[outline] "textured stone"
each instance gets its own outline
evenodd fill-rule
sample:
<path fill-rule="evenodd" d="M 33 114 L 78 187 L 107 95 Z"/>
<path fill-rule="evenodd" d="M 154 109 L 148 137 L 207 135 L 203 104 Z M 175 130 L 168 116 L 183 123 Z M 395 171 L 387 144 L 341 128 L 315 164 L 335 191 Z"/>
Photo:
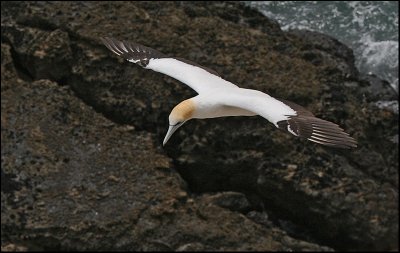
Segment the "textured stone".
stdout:
<path fill-rule="evenodd" d="M 4 2 L 1 9 L 2 23 L 2 171 L 2 248 L 16 247 L 31 250 L 319 250 L 398 250 L 398 143 L 392 141 L 398 133 L 398 114 L 375 105 L 378 99 L 393 99 L 390 91 L 384 88 L 381 95 L 374 93 L 385 83 L 358 76 L 351 50 L 330 37 L 305 31 L 282 32 L 276 23 L 240 3 L 145 2 Z M 154 48 L 166 54 L 186 58 L 215 70 L 224 78 L 246 88 L 254 88 L 305 106 L 318 116 L 337 123 L 359 141 L 359 148 L 349 151 L 335 150 L 295 138 L 276 129 L 260 117 L 226 118 L 190 121 L 174 135 L 163 151 L 161 145 L 167 126 L 167 118 L 171 108 L 184 99 L 196 93 L 172 78 L 130 64 L 112 54 L 99 40 L 99 36 L 113 36 L 134 41 Z M 249 212 L 247 216 L 216 205 L 203 193 L 232 191 L 245 194 L 250 206 L 239 210 Z"/>

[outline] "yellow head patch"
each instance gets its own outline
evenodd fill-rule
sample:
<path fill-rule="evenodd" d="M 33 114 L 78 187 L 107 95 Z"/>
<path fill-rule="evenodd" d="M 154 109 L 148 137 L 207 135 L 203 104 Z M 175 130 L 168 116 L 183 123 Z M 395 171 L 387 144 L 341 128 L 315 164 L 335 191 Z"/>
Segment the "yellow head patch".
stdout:
<path fill-rule="evenodd" d="M 195 108 L 195 106 L 192 100 L 190 99 L 188 99 L 183 101 L 173 108 L 171 115 L 175 120 L 179 121 L 183 121 L 187 120 L 191 118 L 194 112 Z"/>

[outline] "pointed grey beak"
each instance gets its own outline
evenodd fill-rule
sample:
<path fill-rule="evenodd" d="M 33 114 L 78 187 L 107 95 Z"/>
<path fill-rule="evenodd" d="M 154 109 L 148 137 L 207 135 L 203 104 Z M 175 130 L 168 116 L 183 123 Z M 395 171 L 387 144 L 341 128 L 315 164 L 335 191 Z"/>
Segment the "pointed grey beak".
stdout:
<path fill-rule="evenodd" d="M 163 146 L 164 146 L 172 135 L 183 123 L 175 125 L 170 125 L 166 135 L 163 142 Z"/>

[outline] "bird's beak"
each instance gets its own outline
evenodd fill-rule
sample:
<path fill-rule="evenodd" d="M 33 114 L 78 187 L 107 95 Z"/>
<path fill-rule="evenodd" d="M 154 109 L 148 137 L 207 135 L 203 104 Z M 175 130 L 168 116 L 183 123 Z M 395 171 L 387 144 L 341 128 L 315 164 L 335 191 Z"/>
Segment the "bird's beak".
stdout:
<path fill-rule="evenodd" d="M 164 146 L 172 135 L 183 123 L 176 125 L 170 125 L 166 135 L 163 142 L 163 146 Z"/>

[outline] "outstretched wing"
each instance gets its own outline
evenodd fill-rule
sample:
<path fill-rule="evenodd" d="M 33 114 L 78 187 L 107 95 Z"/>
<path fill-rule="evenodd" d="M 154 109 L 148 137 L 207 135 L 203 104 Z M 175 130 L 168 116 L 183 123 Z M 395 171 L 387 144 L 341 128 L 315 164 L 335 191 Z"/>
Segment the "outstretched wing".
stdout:
<path fill-rule="evenodd" d="M 196 63 L 180 58 L 169 57 L 153 49 L 136 43 L 124 41 L 120 41 L 113 38 L 106 37 L 101 38 L 106 47 L 119 56 L 123 57 L 128 61 L 139 65 L 144 68 L 153 70 L 170 76 L 186 84 L 200 94 L 216 88 L 237 87 L 236 85 L 223 79 L 213 70 L 201 66 Z"/>
<path fill-rule="evenodd" d="M 357 142 L 351 137 L 341 128 L 336 124 L 316 117 L 310 112 L 301 106 L 289 101 L 281 99 L 276 99 L 262 92 L 248 89 L 231 89 L 229 93 L 219 94 L 217 99 L 225 105 L 237 107 L 253 112 L 267 119 L 278 128 L 287 131 L 296 136 L 307 139 L 314 142 L 325 145 L 340 148 L 353 148 L 357 146 Z"/>

